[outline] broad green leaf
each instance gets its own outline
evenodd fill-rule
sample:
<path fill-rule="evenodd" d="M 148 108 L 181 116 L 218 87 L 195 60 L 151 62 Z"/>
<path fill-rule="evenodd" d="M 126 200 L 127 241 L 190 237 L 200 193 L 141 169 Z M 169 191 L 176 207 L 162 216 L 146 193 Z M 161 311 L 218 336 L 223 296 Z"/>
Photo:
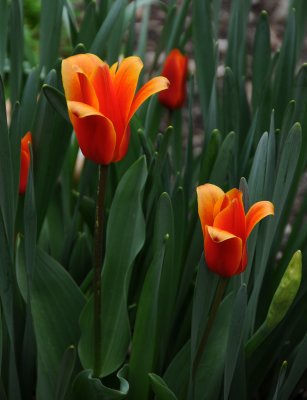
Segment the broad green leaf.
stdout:
<path fill-rule="evenodd" d="M 229 174 L 231 163 L 232 158 L 234 153 L 235 137 L 236 136 L 234 132 L 230 132 L 223 141 L 221 145 L 213 167 L 211 173 L 209 181 L 212 183 L 222 187 L 226 186 L 227 178 Z"/>
<path fill-rule="evenodd" d="M 57 380 L 55 398 L 58 400 L 64 400 L 67 393 L 75 364 L 76 360 L 76 351 L 74 346 L 69 346 L 64 353 L 63 358 L 61 363 Z"/>
<path fill-rule="evenodd" d="M 160 286 L 163 272 L 163 268 L 167 267 L 166 260 L 167 248 L 172 245 L 169 239 L 173 232 L 171 213 L 171 203 L 167 194 L 163 193 L 158 201 L 153 243 L 153 258 L 146 275 L 138 305 L 132 345 L 129 367 L 129 380 L 130 384 L 129 397 L 132 400 L 137 397 L 143 398 L 147 398 L 149 393 L 149 384 L 148 373 L 152 372 L 156 368 L 155 363 L 161 346 L 159 346 L 161 340 L 163 340 L 163 336 L 159 322 L 161 315 L 159 308 L 161 302 L 161 298 L 164 294 Z M 168 319 L 163 319 L 164 324 Z M 169 283 L 172 278 L 169 277 Z"/>
<path fill-rule="evenodd" d="M 20 94 L 22 85 L 23 65 L 23 57 L 24 59 L 23 50 L 23 40 L 24 36 L 23 29 L 23 9 L 21 0 L 11 0 L 10 27 L 10 92 L 10 99 L 12 104 L 15 104 L 16 101 L 20 100 Z"/>
<path fill-rule="evenodd" d="M 293 362 L 289 363 L 288 367 L 289 371 L 288 375 L 285 380 L 280 390 L 279 399 L 284 400 L 288 400 L 290 397 L 296 386 L 303 374 L 306 369 L 307 351 L 307 335 L 305 335 L 303 339 L 299 345 L 294 351 L 294 358 Z"/>
<path fill-rule="evenodd" d="M 58 57 L 58 55 L 62 23 L 63 0 L 55 0 L 51 1 L 47 0 L 42 0 L 41 6 L 40 25 L 40 68 L 45 67 L 47 73 L 56 61 Z"/>
<path fill-rule="evenodd" d="M 207 112 L 212 85 L 216 67 L 215 64 L 216 60 L 213 34 L 211 12 L 211 0 L 196 0 L 192 2 L 192 13 L 193 23 L 192 30 L 194 42 L 194 48 L 196 67 L 196 74 L 200 95 L 201 109 L 204 121 L 204 125 L 206 125 Z M 205 138 L 206 142 L 209 138 Z"/>
<path fill-rule="evenodd" d="M 66 100 L 64 94 L 55 88 L 47 84 L 44 84 L 42 88 L 43 92 L 46 97 L 48 101 L 53 107 L 66 121 L 70 123 L 70 119 L 68 113 L 67 105 Z"/>
<path fill-rule="evenodd" d="M 9 136 L 7 124 L 5 99 L 4 88 L 1 76 L 0 79 L 0 208 L 5 229 L 5 235 L 10 246 L 13 241 L 14 212 L 13 207 L 14 201 L 11 200 L 15 197 L 14 194 L 12 168 L 12 163 Z"/>
<path fill-rule="evenodd" d="M 291 99 L 295 65 L 296 61 L 296 49 L 297 39 L 295 15 L 295 11 L 293 8 L 290 12 L 287 23 L 287 27 L 280 54 L 276 68 L 273 91 L 273 103 L 276 108 L 277 125 L 279 126 L 282 116 L 287 104 Z"/>
<path fill-rule="evenodd" d="M 229 394 L 231 386 L 238 360 L 240 348 L 242 347 L 243 343 L 244 326 L 246 309 L 247 305 L 247 294 L 246 285 L 243 284 L 238 291 L 236 296 L 234 302 L 230 323 L 229 330 L 229 334 L 227 343 L 225 363 L 224 382 L 224 399 L 228 399 Z"/>
<path fill-rule="evenodd" d="M 240 130 L 239 121 L 240 114 L 239 97 L 239 88 L 238 84 L 235 79 L 232 69 L 226 66 L 223 84 L 223 128 L 224 134 L 228 134 L 229 132 L 233 131 L 239 134 Z"/>
<path fill-rule="evenodd" d="M 174 394 L 168 387 L 167 385 L 162 378 L 157 375 L 153 373 L 149 374 L 149 376 L 152 388 L 156 396 L 156 400 L 176 400 L 177 398 Z"/>
<path fill-rule="evenodd" d="M 82 20 L 78 37 L 78 42 L 84 44 L 86 48 L 90 48 L 91 45 L 94 39 L 98 29 L 98 23 L 96 13 L 96 6 L 95 2 L 91 1 L 87 6 L 85 12 L 85 14 Z"/>
<path fill-rule="evenodd" d="M 8 0 L 0 0 L 0 11 L 1 9 L 0 18 L 1 33 L 0 38 L 0 73 L 3 77 L 3 73 L 5 62 L 7 45 L 8 23 Z"/>
<path fill-rule="evenodd" d="M 228 47 L 226 59 L 226 65 L 230 67 L 234 74 L 236 83 L 238 84 L 245 73 L 246 36 L 246 27 L 251 0 L 235 0 L 232 2 L 229 26 L 228 31 Z"/>
<path fill-rule="evenodd" d="M 268 15 L 266 11 L 262 11 L 260 15 L 259 20 L 257 26 L 254 44 L 253 56 L 252 77 L 252 103 L 254 111 L 261 100 L 266 80 L 268 79 L 268 75 L 270 63 L 271 54 L 270 35 L 270 29 L 268 21 Z"/>
<path fill-rule="evenodd" d="M 49 103 L 45 97 L 41 95 L 37 106 L 33 129 L 33 150 L 35 162 L 34 167 L 34 175 L 36 195 L 38 226 L 38 232 L 40 232 L 52 193 L 67 151 L 71 141 L 71 125 L 66 122 L 61 115 L 59 115 Z M 57 78 L 56 73 L 53 69 L 48 75 L 46 79 L 46 83 L 51 86 L 57 86 Z"/>
<path fill-rule="evenodd" d="M 77 346 L 79 335 L 78 319 L 84 303 L 83 295 L 70 276 L 61 265 L 37 247 L 36 262 L 33 278 L 33 284 L 31 294 L 31 303 L 35 334 L 37 343 L 38 363 L 37 390 L 36 396 L 38 400 L 54 400 L 56 391 L 58 376 L 65 351 L 70 345 Z"/>
<path fill-rule="evenodd" d="M 207 182 L 208 181 L 211 174 L 212 169 L 218 154 L 219 148 L 221 141 L 221 133 L 217 130 L 215 130 L 211 133 L 210 138 L 208 144 L 206 148 L 203 152 L 203 157 L 202 155 L 199 176 L 199 184 L 203 184 Z"/>
<path fill-rule="evenodd" d="M 219 398 L 219 391 L 221 387 L 224 369 L 226 353 L 227 341 L 229 331 L 229 327 L 232 305 L 233 307 L 233 295 L 229 294 L 221 303 L 210 333 L 207 344 L 204 351 L 203 356 L 198 367 L 195 379 L 195 398 L 201 398 L 204 400 L 214 400 Z"/>
<path fill-rule="evenodd" d="M 109 36 L 112 30 L 116 24 L 117 19 L 120 14 L 122 7 L 124 7 L 126 0 L 115 0 L 112 5 L 106 17 L 98 31 L 93 41 L 91 47 L 89 51 L 103 58 L 103 52 L 106 51 L 106 44 Z"/>
<path fill-rule="evenodd" d="M 176 355 L 168 367 L 163 377 L 164 380 L 173 393 L 177 396 L 178 400 L 187 400 L 187 394 L 189 378 L 189 371 L 187 367 L 190 362 L 190 353 L 191 345 L 189 340 Z"/>
<path fill-rule="evenodd" d="M 274 395 L 273 400 L 278 400 L 280 397 L 280 391 L 285 378 L 287 367 L 287 361 L 284 361 L 281 366 L 278 378 L 278 380 L 276 388 Z"/>
<path fill-rule="evenodd" d="M 21 103 L 21 135 L 23 135 L 27 132 L 32 130 L 32 126 L 35 113 L 35 108 L 37 104 L 37 100 L 39 83 L 39 73 L 37 68 L 31 71 L 28 76 L 23 93 Z"/>
<path fill-rule="evenodd" d="M 142 209 L 142 195 L 147 173 L 145 158 L 141 156 L 128 170 L 122 178 L 118 186 L 111 206 L 106 233 L 106 250 L 102 273 L 101 286 L 101 335 L 101 346 L 99 350 L 101 355 L 101 363 L 99 367 L 99 376 L 107 376 L 122 364 L 126 356 L 130 340 L 130 328 L 127 310 L 127 293 L 132 266 L 135 258 L 143 246 L 145 237 L 145 227 Z M 93 298 L 91 298 L 86 305 L 82 313 L 80 321 L 82 335 L 79 345 L 79 355 L 83 366 L 88 369 L 93 369 L 95 356 L 95 350 L 93 346 Z M 120 331 L 120 335 L 115 334 Z"/>
<path fill-rule="evenodd" d="M 250 356 L 262 343 L 274 328 L 282 321 L 292 304 L 295 298 L 301 283 L 302 275 L 302 256 L 300 251 L 298 250 L 293 256 L 285 272 L 273 297 L 267 313 L 266 319 L 251 338 L 247 344 L 246 349 L 247 355 Z"/>
<path fill-rule="evenodd" d="M 125 379 L 127 378 L 128 370 L 127 366 L 124 366 L 117 374 L 120 384 L 119 390 L 108 387 L 103 384 L 101 380 L 92 376 L 90 370 L 85 370 L 79 373 L 75 380 L 73 384 L 73 400 L 82 400 L 86 399 L 97 400 L 113 400 L 122 399 L 126 398 L 129 390 L 129 382 Z"/>

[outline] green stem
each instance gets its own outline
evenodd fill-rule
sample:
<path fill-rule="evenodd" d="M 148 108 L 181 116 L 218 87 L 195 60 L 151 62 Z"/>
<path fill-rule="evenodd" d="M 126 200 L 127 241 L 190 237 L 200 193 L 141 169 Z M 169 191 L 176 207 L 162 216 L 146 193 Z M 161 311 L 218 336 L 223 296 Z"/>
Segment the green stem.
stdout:
<path fill-rule="evenodd" d="M 219 306 L 224 295 L 228 280 L 221 278 L 218 284 L 209 317 L 196 355 L 193 363 L 192 374 L 192 389 L 194 394 L 194 389 L 196 373 L 207 343 L 210 334 Z"/>
<path fill-rule="evenodd" d="M 249 340 L 246 345 L 245 350 L 246 354 L 246 358 L 249 358 L 256 349 L 260 346 L 270 333 L 270 329 L 268 327 L 264 322 Z"/>
<path fill-rule="evenodd" d="M 101 275 L 103 256 L 103 236 L 104 214 L 103 210 L 104 208 L 104 203 L 106 188 L 107 175 L 108 165 L 99 165 L 99 174 L 97 192 L 96 212 L 95 223 L 94 252 L 94 278 L 93 282 L 94 300 L 94 370 L 93 372 L 94 376 L 99 377 L 99 369 L 101 357 Z"/>

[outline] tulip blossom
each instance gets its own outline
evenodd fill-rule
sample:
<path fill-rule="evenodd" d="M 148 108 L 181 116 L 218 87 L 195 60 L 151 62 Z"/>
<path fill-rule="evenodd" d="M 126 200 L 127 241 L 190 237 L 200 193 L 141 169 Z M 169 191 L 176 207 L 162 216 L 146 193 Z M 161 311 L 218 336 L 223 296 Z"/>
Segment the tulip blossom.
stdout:
<path fill-rule="evenodd" d="M 155 77 L 149 81 L 135 94 L 139 77 L 143 64 L 140 58 L 134 56 L 123 59 L 120 63 L 116 63 L 110 67 L 95 55 L 91 54 L 78 54 L 70 57 L 62 61 L 62 79 L 70 118 L 75 131 L 80 148 L 85 157 L 99 164 L 107 165 L 121 160 L 127 152 L 130 135 L 129 123 L 133 115 L 148 97 L 168 87 L 168 80 L 163 77 Z"/>
<path fill-rule="evenodd" d="M 30 153 L 28 145 L 30 143 L 32 143 L 32 139 L 31 134 L 30 132 L 26 132 L 28 133 L 22 138 L 21 143 L 20 164 L 20 172 L 19 189 L 19 193 L 21 194 L 25 193 L 27 185 L 29 169 L 30 167 Z"/>
<path fill-rule="evenodd" d="M 257 223 L 268 215 L 274 215 L 274 207 L 272 203 L 268 201 L 261 201 L 254 204 L 245 215 L 243 200 L 243 195 L 241 191 L 237 189 L 233 189 L 225 193 L 221 188 L 211 184 L 205 184 L 197 188 L 198 206 L 198 211 L 202 227 L 204 238 L 204 250 L 206 262 L 209 269 L 223 277 L 230 277 L 236 274 L 242 273 L 245 269 L 248 261 L 246 243 L 251 232 Z"/>
<path fill-rule="evenodd" d="M 188 58 L 181 53 L 178 49 L 173 49 L 169 54 L 165 61 L 165 63 L 161 75 L 165 77 L 169 80 L 170 84 L 169 88 L 159 94 L 158 98 L 161 104 L 168 108 L 172 110 L 182 107 L 186 97 L 186 84 L 187 74 Z"/>

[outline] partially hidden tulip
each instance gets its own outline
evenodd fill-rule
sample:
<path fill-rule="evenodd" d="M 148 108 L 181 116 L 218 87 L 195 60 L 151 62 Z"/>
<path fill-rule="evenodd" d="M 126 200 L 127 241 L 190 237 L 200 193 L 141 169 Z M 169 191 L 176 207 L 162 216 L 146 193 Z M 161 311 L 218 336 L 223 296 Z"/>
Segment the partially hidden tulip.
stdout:
<path fill-rule="evenodd" d="M 25 193 L 27 185 L 30 165 L 30 153 L 28 144 L 33 142 L 32 141 L 32 137 L 30 132 L 26 132 L 28 133 L 22 138 L 21 143 L 20 164 L 20 172 L 19 189 L 19 193 L 21 194 Z"/>
<path fill-rule="evenodd" d="M 172 110 L 182 107 L 186 97 L 186 82 L 187 76 L 188 58 L 181 53 L 178 49 L 173 49 L 169 54 L 165 61 L 161 75 L 165 77 L 169 80 L 170 84 L 169 88 L 159 94 L 158 98 L 161 104 L 162 104 L 169 109 Z"/>
<path fill-rule="evenodd" d="M 274 215 L 274 207 L 272 203 L 268 201 L 260 201 L 251 206 L 247 214 L 245 214 L 243 202 L 243 195 L 241 191 L 237 189 L 233 189 L 225 193 L 221 188 L 211 184 L 205 184 L 197 187 L 198 207 L 198 211 L 204 237 L 204 252 L 207 265 L 209 269 L 223 277 L 230 277 L 234 275 L 242 273 L 246 268 L 248 260 L 247 253 L 247 240 L 251 232 L 257 223 L 268 215 Z"/>
<path fill-rule="evenodd" d="M 107 165 L 121 160 L 127 152 L 130 135 L 129 123 L 133 115 L 148 97 L 167 88 L 169 83 L 165 77 L 156 77 L 145 83 L 136 94 L 138 80 L 143 64 L 140 58 L 133 56 L 123 59 L 120 63 L 116 63 L 110 67 L 98 57 L 92 54 L 78 54 L 62 60 L 62 79 L 70 118 L 75 131 L 80 148 L 85 157 L 99 164 Z"/>

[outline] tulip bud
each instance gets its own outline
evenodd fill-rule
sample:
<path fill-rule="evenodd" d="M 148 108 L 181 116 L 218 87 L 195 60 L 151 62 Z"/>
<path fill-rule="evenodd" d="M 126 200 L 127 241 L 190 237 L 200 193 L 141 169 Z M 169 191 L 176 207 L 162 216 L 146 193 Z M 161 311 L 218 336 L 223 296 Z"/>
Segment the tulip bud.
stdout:
<path fill-rule="evenodd" d="M 20 165 L 20 174 L 19 189 L 19 193 L 21 194 L 25 193 L 27 185 L 29 169 L 30 167 L 30 153 L 28 145 L 30 143 L 32 143 L 32 137 L 30 132 L 26 132 L 28 133 L 22 138 L 21 143 Z"/>
<path fill-rule="evenodd" d="M 158 98 L 161 104 L 168 108 L 172 110 L 182 107 L 186 97 L 186 84 L 187 74 L 188 58 L 181 53 L 178 49 L 173 49 L 169 54 L 165 61 L 165 63 L 161 75 L 165 77 L 169 80 L 170 84 L 169 88 L 161 93 L 160 91 Z"/>

